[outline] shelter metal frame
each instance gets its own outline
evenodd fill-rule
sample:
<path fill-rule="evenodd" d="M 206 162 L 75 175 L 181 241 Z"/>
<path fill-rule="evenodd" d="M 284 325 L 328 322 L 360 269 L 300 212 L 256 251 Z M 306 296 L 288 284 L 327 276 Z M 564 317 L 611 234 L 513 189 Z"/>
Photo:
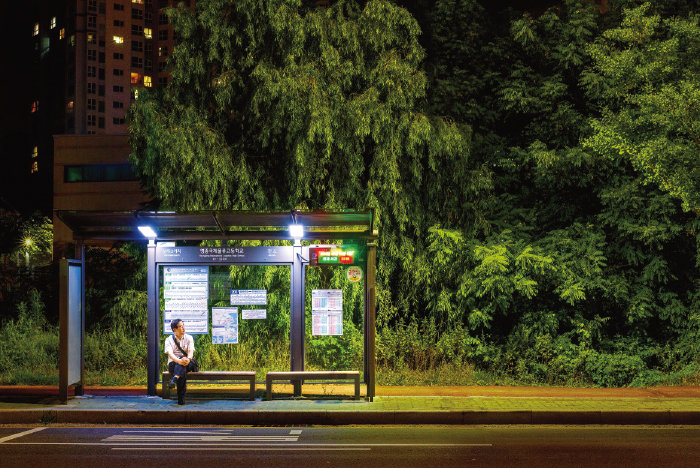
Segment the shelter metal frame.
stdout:
<path fill-rule="evenodd" d="M 147 278 L 148 300 L 147 344 L 148 348 L 147 383 L 147 395 L 155 395 L 159 377 L 160 335 L 161 326 L 159 306 L 159 266 L 171 264 L 204 265 L 228 264 L 249 265 L 286 265 L 291 267 L 290 353 L 291 357 L 290 371 L 304 371 L 304 312 L 305 268 L 309 263 L 309 247 L 300 245 L 302 240 L 334 242 L 339 240 L 363 242 L 366 247 L 364 266 L 364 377 L 367 388 L 367 396 L 371 401 L 375 395 L 375 303 L 376 299 L 375 284 L 377 233 L 373 228 L 374 211 L 309 211 L 295 210 L 284 212 L 205 211 L 193 212 L 136 211 L 127 212 L 85 211 L 57 211 L 57 215 L 72 231 L 76 246 L 76 257 L 84 264 L 84 246 L 93 242 L 116 241 L 142 241 L 146 239 L 139 230 L 139 226 L 150 226 L 155 232 L 157 237 L 150 238 L 148 244 L 148 267 Z M 193 258 L 187 258 L 171 261 L 159 257 L 156 241 L 259 240 L 295 241 L 294 246 L 277 246 L 285 251 L 283 257 L 267 258 L 251 247 L 247 248 L 252 255 L 239 261 L 224 258 L 212 261 Z M 83 336 L 81 336 L 80 351 L 81 357 L 80 382 L 68 382 L 67 364 L 60 366 L 59 393 L 64 402 L 67 398 L 68 386 L 75 385 L 75 394 L 82 394 L 84 386 Z M 64 340 L 67 314 L 61 314 L 61 362 L 68 362 L 64 352 L 68 345 Z M 290 224 L 304 225 L 303 238 L 293 239 L 288 230 Z M 84 288 L 86 275 L 82 269 L 82 310 L 85 310 Z M 82 332 L 84 336 L 84 311 Z M 68 287 L 61 284 L 61 291 Z"/>

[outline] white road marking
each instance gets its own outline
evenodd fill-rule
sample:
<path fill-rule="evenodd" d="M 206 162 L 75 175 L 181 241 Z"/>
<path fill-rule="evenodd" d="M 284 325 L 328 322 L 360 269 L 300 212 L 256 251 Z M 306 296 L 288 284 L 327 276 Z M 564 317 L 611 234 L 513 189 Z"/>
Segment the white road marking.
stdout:
<path fill-rule="evenodd" d="M 289 434 L 292 435 L 300 435 L 302 432 L 302 430 L 291 430 Z"/>
<path fill-rule="evenodd" d="M 33 433 L 46 429 L 45 427 L 39 427 L 41 428 L 36 428 L 32 429 L 19 433 L 4 437 L 5 438 L 0 438 L 0 444 L 5 442 L 11 440 Z"/>
<path fill-rule="evenodd" d="M 125 430 L 124 433 L 140 433 L 163 434 L 218 434 L 226 432 L 224 431 L 215 431 L 211 432 L 205 431 L 188 431 L 166 430 Z"/>
<path fill-rule="evenodd" d="M 217 435 L 183 436 L 170 436 L 166 438 L 159 436 L 152 435 L 144 436 L 120 435 L 114 435 L 101 440 L 104 442 L 109 442 L 124 441 L 137 442 L 141 441 L 146 442 L 153 441 L 165 443 L 184 442 L 209 442 L 232 441 L 277 441 L 294 442 L 298 440 L 298 436 L 292 436 L 282 435 L 284 436 L 245 435 L 219 434 Z"/>

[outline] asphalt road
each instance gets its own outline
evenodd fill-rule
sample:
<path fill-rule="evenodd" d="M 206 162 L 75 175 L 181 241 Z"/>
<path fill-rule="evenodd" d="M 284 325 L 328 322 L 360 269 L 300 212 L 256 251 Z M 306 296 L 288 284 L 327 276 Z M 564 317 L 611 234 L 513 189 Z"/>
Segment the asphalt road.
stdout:
<path fill-rule="evenodd" d="M 53 426 L 0 426 L 0 467 L 54 466 L 89 467 L 207 466 L 213 468 L 220 466 L 283 466 L 308 468 L 324 466 L 391 467 L 402 466 L 414 468 L 472 466 L 700 466 L 700 427 L 642 426 L 415 426 L 301 427 L 154 427 L 140 426 L 122 427 L 100 426 L 67 427 Z"/>

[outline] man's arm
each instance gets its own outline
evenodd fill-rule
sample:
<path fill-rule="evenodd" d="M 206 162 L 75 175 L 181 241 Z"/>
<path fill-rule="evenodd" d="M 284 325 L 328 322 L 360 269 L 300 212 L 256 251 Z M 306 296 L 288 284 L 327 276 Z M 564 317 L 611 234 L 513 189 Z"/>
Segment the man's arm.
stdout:
<path fill-rule="evenodd" d="M 181 365 L 186 365 L 189 363 L 189 359 L 183 357 L 182 359 L 177 357 L 174 353 L 173 347 L 172 345 L 172 341 L 169 337 L 166 341 L 165 347 L 165 351 L 170 358 L 172 360 L 177 363 Z M 187 359 L 187 362 L 185 362 L 185 359 Z"/>
<path fill-rule="evenodd" d="M 189 361 L 191 361 L 193 357 L 195 351 L 193 338 L 191 336 L 189 337 L 190 345 L 188 348 L 188 355 L 187 357 Z"/>

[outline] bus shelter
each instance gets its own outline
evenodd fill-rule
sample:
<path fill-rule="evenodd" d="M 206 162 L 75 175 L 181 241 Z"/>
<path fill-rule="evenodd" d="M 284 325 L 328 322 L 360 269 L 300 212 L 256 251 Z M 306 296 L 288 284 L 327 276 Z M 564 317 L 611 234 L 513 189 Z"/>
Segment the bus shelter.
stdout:
<path fill-rule="evenodd" d="M 171 212 L 138 210 L 127 212 L 84 211 L 58 211 L 56 216 L 72 230 L 75 246 L 75 259 L 62 259 L 60 265 L 60 339 L 59 392 L 62 400 L 66 402 L 69 387 L 73 386 L 76 396 L 84 393 L 85 281 L 85 245 L 108 241 L 143 241 L 148 243 L 147 252 L 147 395 L 155 395 L 160 376 L 161 332 L 169 318 L 161 316 L 160 295 L 161 273 L 163 267 L 195 274 L 212 265 L 281 265 L 290 267 L 290 371 L 305 371 L 305 274 L 307 266 L 339 265 L 348 267 L 348 278 L 352 276 L 351 266 L 362 269 L 354 281 L 364 281 L 363 320 L 363 368 L 367 396 L 371 401 L 375 395 L 375 280 L 377 231 L 373 230 L 373 211 L 325 211 L 251 212 L 227 211 Z M 264 247 L 231 246 L 229 241 L 268 241 Z M 216 247 L 196 245 L 204 240 L 220 241 Z M 359 246 L 358 252 L 343 251 L 348 242 Z"/>

